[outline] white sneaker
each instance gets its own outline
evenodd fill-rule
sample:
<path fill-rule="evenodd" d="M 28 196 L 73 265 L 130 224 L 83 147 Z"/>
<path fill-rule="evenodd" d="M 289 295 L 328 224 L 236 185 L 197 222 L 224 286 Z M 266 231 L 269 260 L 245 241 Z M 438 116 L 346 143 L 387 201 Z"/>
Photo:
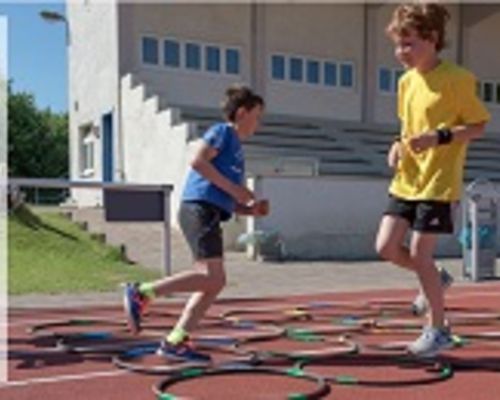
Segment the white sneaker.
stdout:
<path fill-rule="evenodd" d="M 408 346 L 407 350 L 416 357 L 424 358 L 433 357 L 439 353 L 442 350 L 450 348 L 454 346 L 454 342 L 449 330 L 445 328 L 424 327 L 421 335 L 413 342 Z"/>
<path fill-rule="evenodd" d="M 412 313 L 417 316 L 421 316 L 425 314 L 429 307 L 428 301 L 424 293 L 420 290 L 419 294 L 415 298 L 412 303 Z M 452 285 L 454 278 L 448 273 L 446 269 L 442 268 L 438 268 L 440 274 L 441 282 L 443 289 L 446 289 Z"/>

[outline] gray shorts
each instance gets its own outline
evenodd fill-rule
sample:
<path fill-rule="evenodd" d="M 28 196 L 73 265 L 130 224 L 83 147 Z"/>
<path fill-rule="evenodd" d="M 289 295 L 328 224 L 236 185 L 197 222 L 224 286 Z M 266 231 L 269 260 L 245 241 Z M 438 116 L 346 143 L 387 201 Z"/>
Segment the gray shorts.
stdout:
<path fill-rule="evenodd" d="M 182 202 L 179 212 L 179 223 L 183 234 L 191 250 L 194 260 L 217 258 L 222 258 L 223 254 L 223 239 L 221 225 L 222 210 L 216 206 L 205 202 L 196 202 Z"/>

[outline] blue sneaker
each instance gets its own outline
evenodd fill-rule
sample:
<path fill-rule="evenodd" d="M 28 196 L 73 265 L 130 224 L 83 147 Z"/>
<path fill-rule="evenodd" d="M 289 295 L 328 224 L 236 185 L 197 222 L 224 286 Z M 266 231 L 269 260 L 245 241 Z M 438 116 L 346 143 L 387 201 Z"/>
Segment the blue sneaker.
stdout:
<path fill-rule="evenodd" d="M 212 359 L 210 355 L 199 352 L 194 349 L 188 339 L 176 345 L 171 344 L 164 340 L 163 340 L 160 345 L 157 351 L 157 355 L 161 356 L 169 360 L 189 362 L 207 364 L 211 363 Z"/>
<path fill-rule="evenodd" d="M 412 304 L 412 313 L 417 316 L 421 316 L 425 314 L 429 307 L 428 301 L 424 293 L 421 290 L 415 298 Z M 441 284 L 443 289 L 447 289 L 453 284 L 454 278 L 448 273 L 446 269 L 442 268 L 438 268 L 440 275 Z"/>
<path fill-rule="evenodd" d="M 139 292 L 138 287 L 138 283 L 127 283 L 124 288 L 123 301 L 124 309 L 127 319 L 128 325 L 133 334 L 137 334 L 141 329 L 141 321 L 144 310 L 147 303 L 147 298 Z"/>
<path fill-rule="evenodd" d="M 421 335 L 413 342 L 408 346 L 407 350 L 416 357 L 425 358 L 433 357 L 439 353 L 440 351 L 454 347 L 454 342 L 452 336 L 448 328 L 436 328 L 428 326 L 424 328 Z"/>

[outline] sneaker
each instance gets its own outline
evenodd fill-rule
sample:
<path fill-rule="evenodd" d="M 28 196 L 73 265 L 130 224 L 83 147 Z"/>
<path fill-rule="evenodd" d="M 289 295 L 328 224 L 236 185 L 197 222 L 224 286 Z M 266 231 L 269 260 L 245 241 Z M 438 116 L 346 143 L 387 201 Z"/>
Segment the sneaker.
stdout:
<path fill-rule="evenodd" d="M 417 295 L 412 303 L 412 313 L 417 316 L 421 316 L 425 314 L 429 307 L 428 301 L 424 293 L 421 290 L 418 295 Z M 446 269 L 442 268 L 439 268 L 440 278 L 441 278 L 441 282 L 443 289 L 446 289 L 452 285 L 454 278 L 448 273 Z"/>
<path fill-rule="evenodd" d="M 189 340 L 185 340 L 177 345 L 174 345 L 163 340 L 160 345 L 157 351 L 157 355 L 161 356 L 169 360 L 200 363 L 206 364 L 210 363 L 212 359 L 210 355 L 199 352 L 195 350 Z"/>
<path fill-rule="evenodd" d="M 450 348 L 454 346 L 454 342 L 449 330 L 446 328 L 436 328 L 428 326 L 424 328 L 421 335 L 407 347 L 408 352 L 417 357 L 424 358 L 432 357 L 438 354 L 442 350 Z"/>
<path fill-rule="evenodd" d="M 138 288 L 139 284 L 137 283 L 127 283 L 124 288 L 123 302 L 125 314 L 126 314 L 128 325 L 133 334 L 137 334 L 141 329 L 141 321 L 143 313 L 147 303 L 147 298 L 139 292 Z"/>

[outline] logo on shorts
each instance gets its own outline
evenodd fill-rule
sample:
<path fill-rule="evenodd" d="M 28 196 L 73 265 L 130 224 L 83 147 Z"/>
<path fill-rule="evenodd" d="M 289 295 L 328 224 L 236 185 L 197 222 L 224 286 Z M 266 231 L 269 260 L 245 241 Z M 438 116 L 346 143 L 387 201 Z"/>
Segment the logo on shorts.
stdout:
<path fill-rule="evenodd" d="M 429 222 L 429 226 L 436 226 L 440 225 L 440 221 L 437 217 L 433 219 Z"/>

